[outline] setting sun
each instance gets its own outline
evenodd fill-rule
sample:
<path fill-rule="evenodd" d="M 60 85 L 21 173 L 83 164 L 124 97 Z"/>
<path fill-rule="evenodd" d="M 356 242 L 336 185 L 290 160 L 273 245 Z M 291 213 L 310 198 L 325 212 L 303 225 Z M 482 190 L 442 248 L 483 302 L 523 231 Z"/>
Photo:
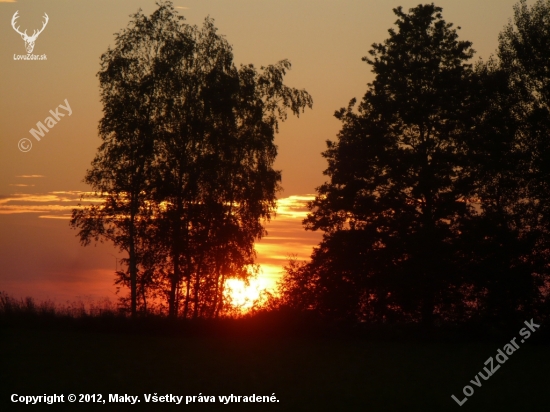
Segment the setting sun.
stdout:
<path fill-rule="evenodd" d="M 271 289 L 272 285 L 270 285 L 267 279 L 261 278 L 250 280 L 248 285 L 243 281 L 239 279 L 228 279 L 226 282 L 226 294 L 230 297 L 232 306 L 233 306 L 242 310 L 249 310 L 261 296 L 262 291 Z"/>

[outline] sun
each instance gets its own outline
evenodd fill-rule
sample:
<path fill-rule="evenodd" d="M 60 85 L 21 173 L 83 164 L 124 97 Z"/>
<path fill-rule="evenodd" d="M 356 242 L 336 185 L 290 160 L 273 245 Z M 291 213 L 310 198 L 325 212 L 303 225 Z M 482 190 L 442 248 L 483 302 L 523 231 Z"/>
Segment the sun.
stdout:
<path fill-rule="evenodd" d="M 228 279 L 226 282 L 226 292 L 231 300 L 231 305 L 242 310 L 250 309 L 253 305 L 261 296 L 261 292 L 267 289 L 269 285 L 266 279 L 257 278 L 249 281 L 248 286 L 243 280 L 237 279 Z"/>

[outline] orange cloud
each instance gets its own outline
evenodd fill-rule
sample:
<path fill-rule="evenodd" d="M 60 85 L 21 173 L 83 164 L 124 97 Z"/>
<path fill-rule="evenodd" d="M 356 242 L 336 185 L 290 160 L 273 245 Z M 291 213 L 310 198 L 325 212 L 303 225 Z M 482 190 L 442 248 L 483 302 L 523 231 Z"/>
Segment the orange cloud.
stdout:
<path fill-rule="evenodd" d="M 40 215 L 39 218 L 55 218 L 66 219 L 70 211 L 77 206 L 82 194 L 88 194 L 88 192 L 74 191 L 56 191 L 40 194 L 29 194 L 21 193 L 11 194 L 7 196 L 0 196 L 0 214 L 38 213 L 47 213 L 50 215 Z M 90 202 L 96 202 L 101 201 L 98 199 L 86 199 Z"/>
<path fill-rule="evenodd" d="M 257 278 L 264 281 L 261 285 L 272 290 L 283 273 L 283 268 L 288 262 L 289 257 L 294 256 L 299 260 L 308 260 L 313 248 L 319 243 L 323 234 L 319 232 L 305 231 L 301 221 L 306 218 L 308 212 L 307 203 L 314 199 L 314 195 L 307 194 L 279 199 L 276 216 L 266 226 L 268 235 L 255 244 L 257 254 L 257 262 L 260 266 L 260 273 Z"/>
<path fill-rule="evenodd" d="M 42 178 L 46 176 L 41 175 L 19 175 L 14 177 L 19 178 Z M 1 3 L 2 0 L 0 0 Z"/>
<path fill-rule="evenodd" d="M 262 288 L 274 289 L 290 256 L 295 256 L 300 260 L 308 260 L 313 248 L 320 242 L 322 236 L 320 232 L 305 231 L 301 222 L 306 217 L 308 212 L 307 203 L 314 199 L 314 195 L 297 195 L 278 199 L 276 215 L 266 225 L 268 235 L 256 243 L 257 258 L 256 262 L 260 268 L 256 283 L 253 288 Z M 71 218 L 71 212 L 79 203 L 82 195 L 92 194 L 88 192 L 74 191 L 53 191 L 45 193 L 33 194 L 18 193 L 0 197 L 0 215 L 21 214 L 37 214 L 36 218 L 65 220 Z M 87 200 L 101 203 L 101 199 L 92 199 Z"/>

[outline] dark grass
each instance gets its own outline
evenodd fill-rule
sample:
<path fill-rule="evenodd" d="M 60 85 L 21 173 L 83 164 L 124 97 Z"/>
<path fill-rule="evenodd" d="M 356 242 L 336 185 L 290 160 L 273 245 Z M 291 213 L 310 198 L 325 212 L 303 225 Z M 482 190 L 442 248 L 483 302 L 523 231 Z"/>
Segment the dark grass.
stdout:
<path fill-rule="evenodd" d="M 523 345 L 460 409 L 450 397 L 452 393 L 459 395 L 463 387 L 481 369 L 485 360 L 496 353 L 498 347 L 489 343 L 440 343 L 372 342 L 359 339 L 285 338 L 272 339 L 248 338 L 175 337 L 19 328 L 2 328 L 0 350 L 3 359 L 0 374 L 3 390 L 1 410 L 60 410 L 60 405 L 15 406 L 9 403 L 9 394 L 100 393 L 106 396 L 110 393 L 140 395 L 140 405 L 109 404 L 105 405 L 65 404 L 67 410 L 189 410 L 376 411 L 446 411 L 450 410 L 487 411 L 546 411 L 549 405 L 550 349 L 545 345 Z M 194 404 L 190 405 L 144 404 L 143 393 L 186 395 L 269 395 L 275 393 L 280 402 L 275 404 Z"/>
<path fill-rule="evenodd" d="M 460 328 L 441 328 L 428 334 L 414 327 L 370 328 L 363 326 L 325 324 L 309 315 L 274 313 L 243 319 L 214 322 L 172 322 L 163 318 L 151 317 L 133 320 L 107 312 L 97 316 L 40 312 L 37 308 L 2 313 L 0 317 L 0 411 L 41 410 L 168 411 L 175 410 L 240 411 L 547 411 L 550 404 L 550 346 L 546 343 L 544 325 L 487 380 L 461 408 L 451 398 L 451 393 L 462 399 L 461 390 L 483 368 L 485 360 L 515 336 L 523 325 L 516 325 L 509 335 L 490 333 L 464 334 Z M 13 393 L 24 395 L 59 394 L 102 394 L 106 399 L 109 393 L 139 395 L 141 401 L 138 405 L 69 403 L 52 405 L 19 405 L 10 403 L 9 396 Z M 170 404 L 145 404 L 143 394 L 216 395 L 216 403 Z M 278 404 L 219 404 L 218 395 L 267 395 L 276 394 Z"/>

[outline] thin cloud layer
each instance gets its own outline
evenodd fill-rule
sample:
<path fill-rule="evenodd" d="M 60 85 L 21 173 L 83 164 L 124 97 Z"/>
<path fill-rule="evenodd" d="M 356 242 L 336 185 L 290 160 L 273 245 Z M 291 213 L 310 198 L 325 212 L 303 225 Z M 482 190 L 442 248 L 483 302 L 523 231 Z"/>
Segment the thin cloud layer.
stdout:
<path fill-rule="evenodd" d="M 289 258 L 294 257 L 300 260 L 308 260 L 313 248 L 320 242 L 322 236 L 320 232 L 305 231 L 301 221 L 307 217 L 308 211 L 307 204 L 314 199 L 314 195 L 307 194 L 279 199 L 276 217 L 269 222 L 266 227 L 268 235 L 255 244 L 257 254 L 257 262 L 260 266 L 259 278 L 265 279 L 268 288 L 273 288 L 283 272 L 283 268 L 288 262 Z"/>
<path fill-rule="evenodd" d="M 75 280 L 73 285 L 62 293 L 56 294 L 54 287 L 43 289 L 41 293 L 47 290 L 49 297 L 59 296 L 64 298 L 70 295 L 75 296 L 91 289 L 116 290 L 112 286 L 114 269 L 111 255 L 116 254 L 119 259 L 125 256 L 108 243 L 102 244 L 100 248 L 85 248 L 79 245 L 74 233 L 63 220 L 71 219 L 72 208 L 77 207 L 82 195 L 89 195 L 91 192 L 71 191 L 54 191 L 45 193 L 15 193 L 0 197 L 0 216 L 13 227 L 11 231 L 6 229 L 4 246 L 6 255 L 11 257 L 5 262 L 6 268 L 14 277 L 9 280 L 0 276 L 0 287 L 18 295 L 26 290 L 29 295 L 36 295 L 43 286 L 36 288 L 31 274 L 36 274 L 53 284 L 62 278 L 68 277 Z M 290 257 L 294 256 L 299 260 L 308 260 L 313 248 L 321 240 L 321 233 L 304 230 L 302 223 L 308 212 L 307 203 L 313 199 L 314 195 L 300 195 L 279 199 L 276 215 L 266 225 L 268 235 L 256 243 L 257 258 L 256 262 L 259 266 L 258 277 L 252 288 L 266 289 L 274 289 Z M 21 266 L 17 253 L 21 248 L 39 254 L 27 260 L 25 265 Z M 88 278 L 89 262 L 93 261 L 96 278 Z M 50 249 L 44 256 L 40 255 L 45 243 Z M 23 231 L 19 230 L 22 219 L 28 223 Z M 100 202 L 100 199 L 86 198 L 86 200 Z M 49 258 L 54 258 L 57 264 L 50 263 Z M 22 239 L 14 239 L 15 233 Z M 72 261 L 76 256 L 81 256 L 78 260 Z M 55 234 L 56 238 L 49 238 Z M 66 256 L 70 252 L 71 258 Z"/>
<path fill-rule="evenodd" d="M 33 194 L 17 193 L 4 196 L 0 196 L 0 214 L 40 213 L 39 218 L 48 218 L 69 219 L 72 211 L 79 203 L 82 195 L 88 194 L 88 192 L 74 191 L 56 191 L 40 194 Z M 99 202 L 99 199 L 86 199 L 87 202 Z"/>
<path fill-rule="evenodd" d="M 19 175 L 14 177 L 18 178 L 41 178 L 46 177 L 43 175 Z M 1 3 L 2 0 L 0 0 Z"/>

